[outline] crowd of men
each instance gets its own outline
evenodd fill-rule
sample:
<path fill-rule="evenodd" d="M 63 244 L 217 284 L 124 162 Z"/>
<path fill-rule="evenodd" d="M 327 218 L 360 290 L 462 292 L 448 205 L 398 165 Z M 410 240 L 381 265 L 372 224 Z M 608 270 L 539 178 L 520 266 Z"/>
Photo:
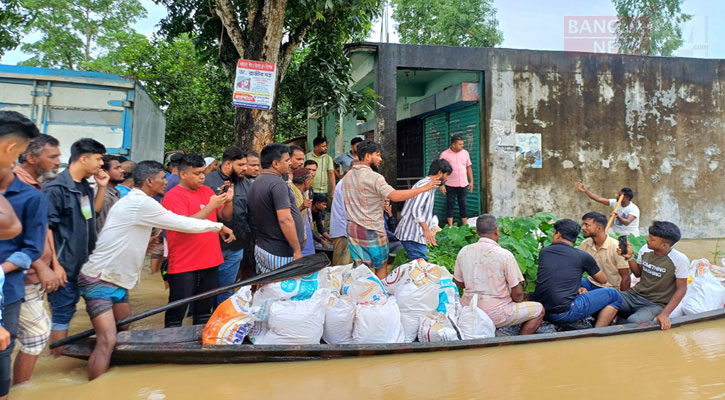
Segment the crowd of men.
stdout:
<path fill-rule="evenodd" d="M 391 251 L 403 247 L 411 259 L 426 258 L 428 246 L 436 246 L 433 224 L 434 191 L 438 188 L 447 195 L 449 225 L 457 202 L 464 224 L 467 216 L 465 195 L 473 190 L 471 161 L 461 136 L 452 137 L 451 146 L 429 165 L 428 174 L 407 190 L 394 189 L 378 171 L 383 152 L 379 143 L 353 138 L 350 151 L 333 159 L 327 153 L 327 139 L 316 137 L 311 151 L 275 142 L 264 147 L 259 154 L 232 145 L 225 150 L 220 162 L 194 154 L 172 153 L 166 167 L 155 160 L 134 162 L 117 155 L 108 155 L 104 145 L 92 139 L 80 139 L 71 145 L 68 167 L 59 173 L 60 159 L 59 141 L 48 135 L 40 135 L 35 125 L 19 113 L 0 110 L 0 256 L 3 260 L 2 312 L 0 334 L 0 399 L 7 394 L 11 384 L 29 380 L 36 360 L 47 343 L 65 338 L 81 296 L 98 338 L 89 362 L 89 380 L 106 372 L 117 335 L 116 321 L 131 315 L 128 291 L 138 285 L 145 256 L 150 256 L 152 273 L 162 271 L 168 286 L 169 303 L 230 284 L 245 276 L 268 272 L 316 251 L 315 246 L 332 249 L 334 266 L 351 262 L 368 265 L 381 279 L 387 275 Z M 464 305 L 475 295 L 482 296 L 478 303 L 499 327 L 522 324 L 521 334 L 535 333 L 544 317 L 554 322 L 574 321 L 597 312 L 597 326 L 609 325 L 617 313 L 628 316 L 628 321 L 659 320 L 665 330 L 669 325 L 668 314 L 684 295 L 687 258 L 672 248 L 679 238 L 679 229 L 669 222 L 656 222 L 651 228 L 646 247 L 634 261 L 630 248 L 624 255 L 616 252 L 617 243 L 604 232 L 606 217 L 588 212 L 580 225 L 568 219 L 555 223 L 554 243 L 542 250 L 536 291 L 529 300 L 523 289 L 524 279 L 512 254 L 498 245 L 499 231 L 494 216 L 481 215 L 475 223 L 481 239 L 459 252 L 454 277 L 464 291 Z M 188 311 L 196 324 L 206 324 L 215 307 L 229 297 L 232 291 L 165 312 L 164 327 L 180 326 Z M 630 189 L 621 189 L 626 200 L 617 214 L 618 228 L 637 229 L 639 215 Z M 592 199 L 607 204 L 613 203 L 577 184 L 577 188 Z M 405 202 L 397 222 L 389 202 Z M 581 228 L 588 239 L 578 249 L 572 248 Z M 20 347 L 11 376 L 10 359 L 17 339 Z M 630 271 L 642 280 L 630 289 Z M 45 311 L 43 295 L 49 300 L 50 317 Z"/>

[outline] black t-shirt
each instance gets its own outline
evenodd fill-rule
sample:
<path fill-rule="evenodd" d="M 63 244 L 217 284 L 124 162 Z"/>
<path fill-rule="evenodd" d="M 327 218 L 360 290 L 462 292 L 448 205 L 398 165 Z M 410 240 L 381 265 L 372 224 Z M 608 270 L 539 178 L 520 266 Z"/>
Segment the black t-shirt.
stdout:
<path fill-rule="evenodd" d="M 541 250 L 539 256 L 539 266 L 536 287 L 534 294 L 534 300 L 543 304 L 547 314 L 559 314 L 569 311 L 571 303 L 577 295 L 583 273 L 586 272 L 591 276 L 599 272 L 599 268 L 593 257 L 587 253 L 564 243 L 555 243 Z"/>
<path fill-rule="evenodd" d="M 300 245 L 304 244 L 304 225 L 299 211 L 296 206 L 295 197 L 287 183 L 279 176 L 269 173 L 262 173 L 252 184 L 247 194 L 248 208 L 257 229 L 256 234 L 256 245 L 270 253 L 279 256 L 290 257 L 294 254 L 281 229 L 277 217 L 276 210 L 290 209 L 294 220 Z"/>

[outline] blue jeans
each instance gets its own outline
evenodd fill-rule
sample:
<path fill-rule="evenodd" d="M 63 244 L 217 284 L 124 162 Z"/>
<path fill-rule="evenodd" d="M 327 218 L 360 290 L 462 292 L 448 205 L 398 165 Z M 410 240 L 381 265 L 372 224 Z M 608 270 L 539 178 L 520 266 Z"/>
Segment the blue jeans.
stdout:
<path fill-rule="evenodd" d="M 222 252 L 224 260 L 224 263 L 218 267 L 218 287 L 229 285 L 235 282 L 239 269 L 241 261 L 243 257 L 244 249 L 238 250 L 228 250 Z M 216 305 L 220 304 L 227 299 L 233 294 L 232 290 L 222 293 L 216 296 Z"/>
<path fill-rule="evenodd" d="M 581 281 L 580 286 L 590 291 L 598 289 L 602 289 L 602 287 L 597 286 L 592 283 L 591 282 L 587 277 L 582 277 Z"/>
<path fill-rule="evenodd" d="M 585 318 L 602 309 L 607 306 L 611 306 L 618 310 L 622 305 L 622 296 L 617 290 L 610 288 L 599 288 L 577 296 L 571 304 L 568 312 L 557 314 L 547 314 L 546 319 L 554 323 L 567 323 L 577 321 Z"/>
<path fill-rule="evenodd" d="M 47 295 L 50 309 L 51 310 L 52 326 L 52 331 L 59 331 L 68 330 L 70 322 L 76 311 L 76 306 L 80 298 L 80 293 L 75 282 L 68 281 L 64 287 L 62 286 Z"/>
<path fill-rule="evenodd" d="M 414 260 L 420 258 L 425 259 L 423 260 L 429 261 L 426 255 L 428 252 L 427 246 L 414 241 L 401 241 L 401 242 L 407 253 L 409 259 Z"/>
<path fill-rule="evenodd" d="M 11 370 L 12 372 L 11 357 L 14 349 L 14 345 L 17 335 L 19 323 L 19 318 L 21 307 L 23 302 L 22 299 L 2 307 L 2 326 L 7 330 L 11 337 L 10 343 L 6 349 L 0 352 L 0 396 L 6 396 L 9 391 L 11 380 Z"/>

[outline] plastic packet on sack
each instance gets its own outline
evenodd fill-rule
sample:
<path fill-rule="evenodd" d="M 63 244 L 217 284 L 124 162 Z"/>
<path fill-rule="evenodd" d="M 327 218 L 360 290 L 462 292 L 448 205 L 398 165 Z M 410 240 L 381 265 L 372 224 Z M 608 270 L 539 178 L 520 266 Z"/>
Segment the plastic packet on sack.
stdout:
<path fill-rule="evenodd" d="M 255 323 L 256 319 L 251 306 L 252 296 L 250 286 L 245 286 L 218 306 L 204 328 L 202 335 L 202 344 L 207 345 L 232 344 L 241 344 Z"/>
<path fill-rule="evenodd" d="M 421 342 L 439 342 L 459 340 L 461 339 L 459 330 L 451 318 L 442 313 L 435 313 L 427 316 L 423 319 L 421 321 L 418 333 L 418 340 Z"/>

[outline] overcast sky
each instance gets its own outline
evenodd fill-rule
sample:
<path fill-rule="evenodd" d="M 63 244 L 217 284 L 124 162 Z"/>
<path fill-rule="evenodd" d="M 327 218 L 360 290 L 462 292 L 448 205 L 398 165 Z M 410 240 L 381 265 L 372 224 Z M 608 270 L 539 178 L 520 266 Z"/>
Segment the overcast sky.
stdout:
<path fill-rule="evenodd" d="M 611 0 L 589 0 L 585 1 L 567 0 L 494 0 L 500 30 L 503 32 L 504 41 L 500 47 L 509 48 L 546 50 L 565 50 L 565 18 L 576 16 L 578 21 L 595 20 L 599 17 L 610 17 L 616 14 Z M 725 59 L 725 24 L 717 23 L 725 14 L 725 0 L 686 0 L 683 6 L 684 11 L 694 16 L 693 20 L 682 28 L 686 43 L 675 55 L 683 56 Z M 165 8 L 147 0 L 141 0 L 147 9 L 148 17 L 133 25 L 135 29 L 141 33 L 150 36 L 158 29 L 157 24 L 166 14 Z M 5 64 L 15 64 L 31 56 L 18 50 L 6 52 L 0 63 Z M 391 42 L 398 42 L 398 36 L 395 30 L 395 21 L 389 19 L 389 37 Z M 375 24 L 369 40 L 380 41 L 380 21 Z M 25 39 L 31 42 L 38 38 L 32 36 Z M 582 19 L 582 15 L 593 18 Z"/>

